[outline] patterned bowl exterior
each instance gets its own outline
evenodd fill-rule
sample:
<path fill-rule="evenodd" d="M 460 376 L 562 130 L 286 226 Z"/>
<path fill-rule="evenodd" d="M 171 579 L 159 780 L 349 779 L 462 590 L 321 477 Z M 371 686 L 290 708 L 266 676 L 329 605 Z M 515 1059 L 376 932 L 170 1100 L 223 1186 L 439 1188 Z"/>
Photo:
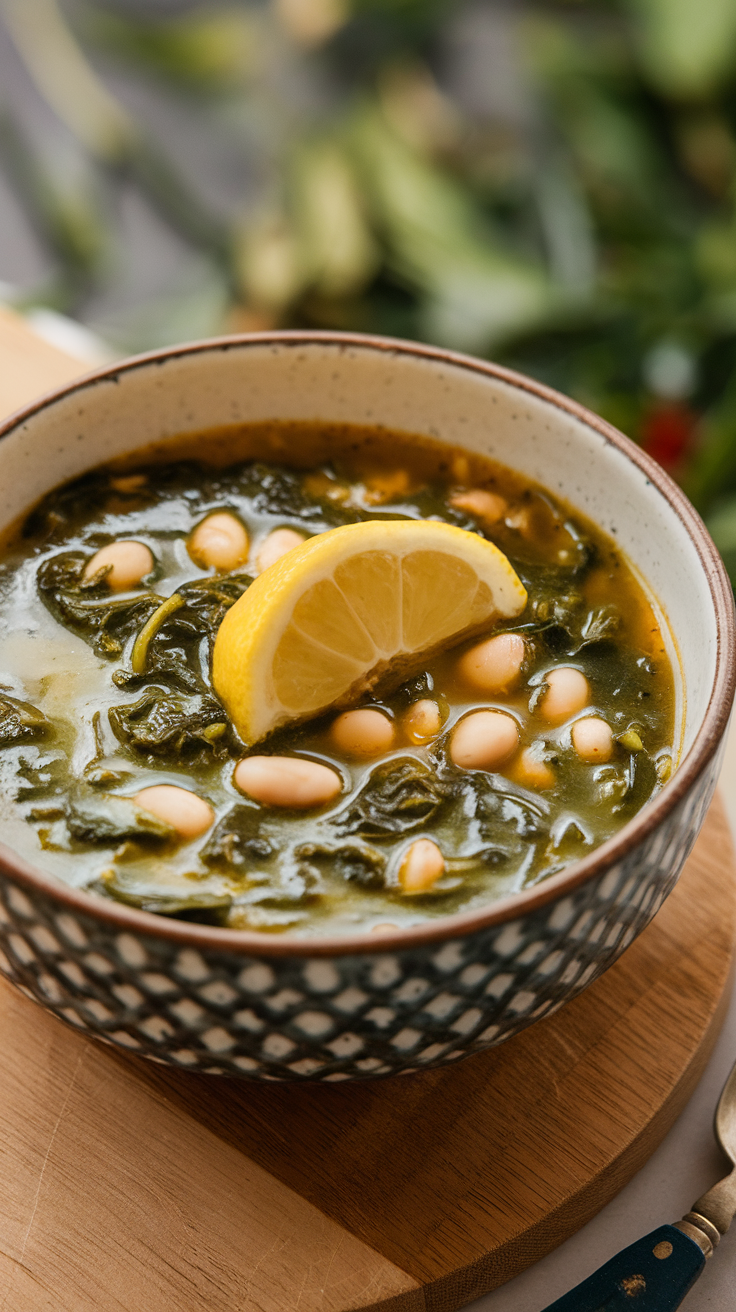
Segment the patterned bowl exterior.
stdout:
<path fill-rule="evenodd" d="M 718 750 L 669 814 L 621 859 L 579 885 L 519 917 L 459 936 L 395 950 L 384 939 L 375 951 L 309 957 L 303 940 L 292 955 L 251 954 L 190 946 L 112 925 L 101 916 L 70 910 L 60 900 L 27 886 L 0 866 L 0 969 L 6 978 L 61 1019 L 105 1041 L 164 1064 L 215 1074 L 271 1080 L 339 1081 L 427 1069 L 503 1042 L 578 994 L 604 972 L 648 924 L 674 886 L 702 824 L 718 778 L 721 754 Z"/>

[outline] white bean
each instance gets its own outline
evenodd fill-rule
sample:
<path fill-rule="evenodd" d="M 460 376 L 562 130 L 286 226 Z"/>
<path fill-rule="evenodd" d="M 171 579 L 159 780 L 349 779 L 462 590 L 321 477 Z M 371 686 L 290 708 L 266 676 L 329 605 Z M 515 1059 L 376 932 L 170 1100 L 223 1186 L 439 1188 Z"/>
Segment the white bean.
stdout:
<path fill-rule="evenodd" d="M 499 522 L 505 515 L 507 508 L 507 503 L 505 499 L 497 494 L 484 489 L 472 489 L 472 490 L 454 493 L 450 498 L 450 504 L 455 508 L 468 513 L 489 527 Z"/>
<path fill-rule="evenodd" d="M 236 516 L 228 512 L 217 512 L 207 516 L 193 531 L 187 543 L 188 552 L 193 561 L 204 568 L 213 568 L 219 572 L 230 572 L 246 562 L 249 552 L 249 538 L 246 528 Z"/>
<path fill-rule="evenodd" d="M 215 814 L 210 804 L 196 794 L 184 788 L 173 785 L 161 784 L 145 788 L 136 794 L 133 799 L 136 804 L 170 825 L 183 838 L 192 839 L 204 833 L 214 822 Z"/>
<path fill-rule="evenodd" d="M 470 474 L 470 463 L 466 454 L 459 453 L 453 457 L 451 467 L 452 477 L 458 484 L 467 484 Z"/>
<path fill-rule="evenodd" d="M 405 468 L 377 473 L 366 477 L 364 485 L 364 500 L 370 505 L 379 505 L 398 500 L 409 492 L 411 484 L 409 473 Z"/>
<path fill-rule="evenodd" d="M 426 838 L 421 838 L 412 843 L 402 860 L 399 872 L 399 881 L 403 892 L 407 894 L 423 893 L 431 889 L 444 872 L 445 862 L 442 852 L 436 843 Z"/>
<path fill-rule="evenodd" d="M 346 756 L 361 759 L 370 759 L 378 756 L 389 750 L 393 746 L 395 738 L 395 728 L 393 722 L 381 711 L 369 708 L 364 708 L 344 712 L 331 724 L 330 733 L 333 744 L 338 751 Z"/>
<path fill-rule="evenodd" d="M 111 478 L 111 487 L 116 490 L 124 494 L 131 494 L 139 490 L 147 484 L 148 480 L 148 475 L 141 473 Z"/>
<path fill-rule="evenodd" d="M 338 795 L 342 789 L 342 780 L 336 771 L 320 763 L 305 758 L 276 756 L 251 756 L 240 760 L 234 771 L 234 781 L 240 791 L 267 806 L 301 809 L 309 809 L 324 805 Z"/>
<path fill-rule="evenodd" d="M 282 528 L 272 531 L 261 544 L 257 551 L 256 562 L 258 570 L 262 572 L 288 552 L 303 543 L 305 539 L 303 535 L 290 528 Z"/>
<path fill-rule="evenodd" d="M 519 730 L 516 722 L 511 716 L 499 711 L 490 710 L 472 712 L 460 719 L 453 732 L 450 745 L 450 756 L 456 765 L 468 769 L 492 770 L 505 763 L 517 749 L 519 742 Z"/>
<path fill-rule="evenodd" d="M 145 576 L 151 572 L 154 566 L 154 558 L 149 548 L 140 542 L 129 540 L 124 540 L 109 544 L 98 551 L 86 564 L 83 575 L 84 580 L 92 579 L 102 568 L 110 567 L 104 581 L 114 591 L 126 591 L 138 585 Z"/>
<path fill-rule="evenodd" d="M 412 704 L 403 716 L 402 725 L 406 734 L 412 742 L 419 743 L 427 742 L 439 733 L 442 725 L 442 717 L 440 708 L 434 700 L 428 699 L 420 699 Z"/>
<path fill-rule="evenodd" d="M 525 645 L 520 635 L 512 633 L 502 633 L 481 642 L 464 653 L 459 659 L 457 668 L 460 676 L 474 690 L 496 695 L 508 693 L 518 684 L 525 655 Z"/>
<path fill-rule="evenodd" d="M 559 667 L 549 672 L 545 677 L 548 688 L 539 705 L 539 710 L 543 718 L 553 724 L 561 723 L 584 708 L 590 701 L 590 690 L 586 677 L 579 671 L 571 667 Z"/>
<path fill-rule="evenodd" d="M 539 790 L 545 790 L 554 787 L 556 783 L 556 777 L 550 766 L 542 757 L 537 755 L 533 747 L 527 747 L 521 752 L 519 760 L 514 767 L 513 778 L 523 786 Z"/>
<path fill-rule="evenodd" d="M 613 751 L 613 737 L 611 728 L 606 721 L 599 717 L 589 716 L 576 720 L 572 727 L 571 734 L 573 746 L 578 756 L 583 760 L 589 763 L 606 762 L 611 758 Z"/>

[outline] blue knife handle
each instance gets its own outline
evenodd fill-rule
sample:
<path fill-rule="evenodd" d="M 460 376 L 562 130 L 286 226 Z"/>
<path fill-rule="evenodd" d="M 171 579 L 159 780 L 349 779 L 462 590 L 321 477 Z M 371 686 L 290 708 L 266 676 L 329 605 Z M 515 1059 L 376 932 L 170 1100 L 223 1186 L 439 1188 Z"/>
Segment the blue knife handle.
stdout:
<path fill-rule="evenodd" d="M 705 1263 L 704 1253 L 694 1241 L 672 1225 L 664 1225 L 619 1253 L 587 1279 L 546 1308 L 542 1312 L 675 1312 L 701 1272 Z"/>

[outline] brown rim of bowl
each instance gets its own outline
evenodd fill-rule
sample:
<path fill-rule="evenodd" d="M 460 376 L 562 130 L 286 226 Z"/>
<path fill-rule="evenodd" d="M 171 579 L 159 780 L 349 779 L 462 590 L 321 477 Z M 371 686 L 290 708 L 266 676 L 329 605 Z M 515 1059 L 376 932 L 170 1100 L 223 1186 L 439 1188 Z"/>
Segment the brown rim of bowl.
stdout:
<path fill-rule="evenodd" d="M 678 516 L 692 540 L 709 585 L 717 623 L 716 672 L 706 714 L 687 755 L 663 790 L 617 833 L 590 854 L 532 888 L 495 901 L 486 908 L 447 916 L 403 930 L 378 935 L 367 930 L 345 935 L 323 935 L 312 938 L 277 938 L 254 931 L 226 929 L 180 921 L 129 907 L 71 887 L 41 871 L 0 843 L 0 869 L 26 888 L 39 890 L 63 905 L 112 926 L 187 946 L 246 955 L 314 957 L 386 952 L 457 938 L 515 919 L 569 893 L 606 870 L 655 829 L 676 807 L 714 756 L 728 724 L 736 681 L 735 631 L 733 594 L 723 563 L 699 515 L 676 484 L 653 459 L 611 425 L 580 404 L 542 384 L 506 368 L 442 348 L 390 338 L 342 332 L 289 330 L 224 336 L 153 351 L 92 372 L 46 394 L 0 424 L 0 440 L 52 402 L 106 380 L 177 357 L 263 345 L 303 347 L 313 344 L 378 351 L 389 355 L 412 356 L 451 365 L 500 380 L 547 403 L 583 422 L 626 455 L 645 475 Z"/>

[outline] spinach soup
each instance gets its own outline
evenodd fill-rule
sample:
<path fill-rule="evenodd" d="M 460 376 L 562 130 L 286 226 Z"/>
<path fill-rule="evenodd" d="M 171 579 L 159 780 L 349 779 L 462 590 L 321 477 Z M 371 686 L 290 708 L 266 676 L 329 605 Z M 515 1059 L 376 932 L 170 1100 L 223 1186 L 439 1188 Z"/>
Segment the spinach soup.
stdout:
<path fill-rule="evenodd" d="M 521 476 L 481 456 L 412 435 L 356 426 L 274 421 L 189 436 L 93 471 L 48 495 L 4 541 L 0 563 L 0 767 L 3 840 L 24 856 L 77 887 L 151 911 L 227 927 L 303 935 L 369 929 L 382 932 L 483 905 L 536 883 L 590 852 L 624 825 L 666 782 L 674 762 L 674 681 L 656 608 L 615 543 L 577 511 Z M 247 686 L 240 653 L 251 639 L 253 665 L 286 592 L 292 595 L 318 535 L 321 553 L 349 549 L 360 562 L 360 542 L 371 543 L 373 601 L 366 602 L 365 572 L 331 628 L 329 592 L 282 644 L 305 704 L 258 722 L 263 700 L 257 682 Z M 398 588 L 388 578 L 391 544 L 413 536 L 423 543 L 425 575 L 415 575 L 415 606 L 441 637 L 409 658 L 384 661 L 329 706 L 313 700 L 321 660 L 323 681 L 384 627 Z M 450 628 L 475 561 L 501 581 L 505 602 L 487 606 Z"/>

